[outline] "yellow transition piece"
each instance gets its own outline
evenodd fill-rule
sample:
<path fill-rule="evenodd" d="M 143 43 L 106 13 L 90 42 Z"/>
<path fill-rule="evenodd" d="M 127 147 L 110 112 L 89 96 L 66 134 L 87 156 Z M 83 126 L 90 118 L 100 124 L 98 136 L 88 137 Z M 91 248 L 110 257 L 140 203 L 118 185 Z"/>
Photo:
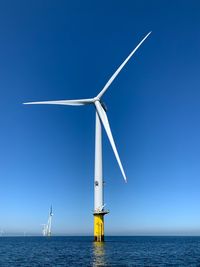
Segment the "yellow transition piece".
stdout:
<path fill-rule="evenodd" d="M 94 214 L 94 241 L 101 242 L 105 241 L 104 240 L 104 214 Z"/>

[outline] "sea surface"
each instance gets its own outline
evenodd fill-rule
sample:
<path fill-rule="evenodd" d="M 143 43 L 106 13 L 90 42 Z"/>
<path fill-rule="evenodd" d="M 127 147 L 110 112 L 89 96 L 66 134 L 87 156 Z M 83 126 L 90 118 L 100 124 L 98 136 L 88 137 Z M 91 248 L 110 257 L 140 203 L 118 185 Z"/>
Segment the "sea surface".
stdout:
<path fill-rule="evenodd" d="M 92 237 L 6 237 L 0 237 L 0 266 L 5 267 L 20 266 L 24 267 L 43 266 L 67 266 L 71 267 L 76 266 L 151 266 L 181 266 L 179 267 L 188 266 L 200 266 L 200 237 L 106 237 L 106 241 L 102 244 L 98 243 L 94 243 Z"/>

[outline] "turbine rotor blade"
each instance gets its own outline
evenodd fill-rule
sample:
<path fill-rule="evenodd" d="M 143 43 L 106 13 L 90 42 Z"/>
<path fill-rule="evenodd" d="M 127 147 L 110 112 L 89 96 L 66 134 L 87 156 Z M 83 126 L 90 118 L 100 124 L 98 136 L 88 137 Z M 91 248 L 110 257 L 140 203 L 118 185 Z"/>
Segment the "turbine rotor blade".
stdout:
<path fill-rule="evenodd" d="M 133 55 L 136 51 L 146 39 L 151 33 L 150 31 L 142 40 L 129 55 L 119 67 L 111 77 L 105 85 L 102 90 L 96 97 L 100 99 L 102 96 L 106 91 L 111 84 L 122 69 L 129 60 Z"/>
<path fill-rule="evenodd" d="M 84 105 L 91 104 L 95 101 L 92 99 L 79 99 L 75 100 L 61 100 L 51 101 L 47 101 L 31 102 L 27 102 L 22 104 L 32 104 L 30 105 L 35 104 L 46 104 L 63 105 L 79 106 Z"/>
<path fill-rule="evenodd" d="M 97 112 L 105 129 L 106 132 L 111 145 L 117 161 L 122 174 L 124 178 L 125 182 L 127 182 L 127 180 L 122 164 L 118 154 L 114 140 L 112 134 L 109 123 L 106 113 L 103 108 L 99 101 L 95 101 L 95 104 Z"/>

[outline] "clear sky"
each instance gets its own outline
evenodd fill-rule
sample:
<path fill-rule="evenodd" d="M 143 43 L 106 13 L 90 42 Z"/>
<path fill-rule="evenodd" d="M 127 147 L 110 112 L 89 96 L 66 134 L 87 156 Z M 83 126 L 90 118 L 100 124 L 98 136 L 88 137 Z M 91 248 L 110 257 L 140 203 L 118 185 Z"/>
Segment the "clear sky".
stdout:
<path fill-rule="evenodd" d="M 42 223 L 47 222 L 48 210 L 52 203 L 54 212 L 53 225 L 53 234 L 93 234 L 93 193 L 95 112 L 93 107 L 33 106 L 23 106 L 22 102 L 33 101 L 84 98 L 95 97 L 116 69 L 130 52 L 149 31 L 153 32 L 123 70 L 103 97 L 108 109 L 108 115 L 113 134 L 128 180 L 125 184 L 105 134 L 103 142 L 105 189 L 105 202 L 111 213 L 105 217 L 105 230 L 107 234 L 200 234 L 200 64 L 200 1 L 134 1 L 130 0 L 116 1 L 49 1 L 0 1 L 0 172 L 0 227 L 8 234 L 19 234 L 25 232 L 29 234 L 41 234 Z"/>

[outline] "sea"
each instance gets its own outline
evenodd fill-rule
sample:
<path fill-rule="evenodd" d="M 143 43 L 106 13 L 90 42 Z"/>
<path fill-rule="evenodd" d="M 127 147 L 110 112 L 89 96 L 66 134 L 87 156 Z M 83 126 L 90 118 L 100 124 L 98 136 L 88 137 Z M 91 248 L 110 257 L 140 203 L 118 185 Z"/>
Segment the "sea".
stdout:
<path fill-rule="evenodd" d="M 186 266 L 194 266 L 192 267 L 200 266 L 200 237 L 160 237 L 162 236 L 148 237 L 142 236 L 121 237 L 107 236 L 104 243 L 97 243 L 93 242 L 93 237 L 58 237 L 54 236 L 50 237 L 1 237 L 0 238 L 0 267 L 18 267 L 51 266 L 55 267 L 64 266 L 74 267 L 81 266 L 113 266 L 117 267 L 134 266 L 154 266 L 152 267 L 161 266 L 177 266 L 181 267 Z"/>

